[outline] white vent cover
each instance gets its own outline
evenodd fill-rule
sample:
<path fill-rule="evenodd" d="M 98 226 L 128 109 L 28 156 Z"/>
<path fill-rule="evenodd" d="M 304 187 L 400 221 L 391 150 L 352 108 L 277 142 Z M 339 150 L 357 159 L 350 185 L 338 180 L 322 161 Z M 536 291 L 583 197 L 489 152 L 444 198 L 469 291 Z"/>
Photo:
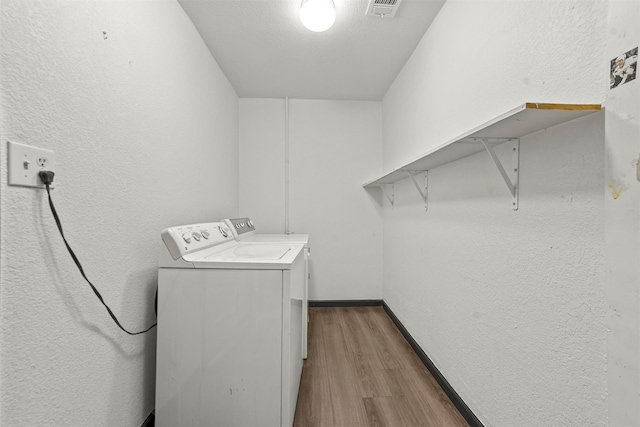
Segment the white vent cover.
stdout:
<path fill-rule="evenodd" d="M 387 18 L 394 17 L 401 1 L 402 0 L 370 0 L 366 12 L 366 16 L 370 16 Z"/>

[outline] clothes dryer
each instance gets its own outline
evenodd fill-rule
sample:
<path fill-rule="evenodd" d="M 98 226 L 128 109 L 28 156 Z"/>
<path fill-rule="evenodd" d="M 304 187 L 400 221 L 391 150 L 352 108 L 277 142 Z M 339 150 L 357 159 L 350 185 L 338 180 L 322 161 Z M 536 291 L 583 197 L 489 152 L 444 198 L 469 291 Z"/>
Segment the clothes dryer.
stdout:
<path fill-rule="evenodd" d="M 247 217 L 241 218 L 225 219 L 223 220 L 230 229 L 237 241 L 260 243 L 275 243 L 273 242 L 297 243 L 302 244 L 308 247 L 309 239 L 309 234 L 272 234 L 258 233 L 252 220 Z"/>
<path fill-rule="evenodd" d="M 305 279 L 303 305 L 304 312 L 302 330 L 303 337 L 302 338 L 302 354 L 304 359 L 307 359 L 308 339 L 308 291 L 310 276 L 309 263 L 310 251 L 308 234 L 268 234 L 258 233 L 252 220 L 247 217 L 242 218 L 224 219 L 225 224 L 229 227 L 236 241 L 248 243 L 263 243 L 267 244 L 274 243 L 291 243 L 304 245 L 305 257 Z"/>
<path fill-rule="evenodd" d="M 305 273 L 303 244 L 285 243 L 260 244 L 237 242 L 224 221 L 167 228 L 162 232 L 163 248 L 161 255 L 158 282 L 158 315 L 155 422 L 157 426 L 271 426 L 290 427 L 293 422 L 302 369 L 302 326 Z"/>

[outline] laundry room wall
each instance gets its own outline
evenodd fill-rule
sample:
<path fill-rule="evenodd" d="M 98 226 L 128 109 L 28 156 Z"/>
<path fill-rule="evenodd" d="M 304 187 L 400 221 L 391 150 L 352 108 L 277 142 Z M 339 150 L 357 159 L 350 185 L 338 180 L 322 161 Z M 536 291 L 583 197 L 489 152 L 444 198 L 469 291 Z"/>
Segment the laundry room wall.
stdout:
<path fill-rule="evenodd" d="M 551 425 L 607 425 L 607 382 L 606 309 L 604 259 L 604 113 L 595 114 L 522 138 L 520 162 L 520 205 L 518 211 L 511 210 L 511 196 L 489 156 L 483 152 L 431 170 L 428 175 L 428 212 L 410 180 L 399 181 L 395 187 L 395 208 L 384 202 L 384 299 L 473 412 L 485 425 L 506 426 Z M 608 82 L 604 53 L 606 42 L 607 1 L 512 1 L 476 2 L 448 0 L 383 100 L 383 171 L 396 168 L 444 142 L 526 102 L 575 103 L 602 103 Z M 499 156 L 508 156 L 508 146 L 497 149 Z"/>
<path fill-rule="evenodd" d="M 381 103 L 368 101 L 338 101 L 289 99 L 289 220 L 291 233 L 308 233 L 311 250 L 309 299 L 314 300 L 345 300 L 382 299 L 382 221 L 380 200 L 362 189 L 362 184 L 371 172 L 380 168 L 381 156 Z M 254 218 L 259 232 L 284 232 L 285 216 L 285 101 L 281 99 L 240 99 L 241 138 L 240 183 L 240 214 Z"/>
<path fill-rule="evenodd" d="M 256 226 L 258 231 L 262 233 L 285 234 L 285 136 L 286 132 L 285 105 L 285 99 L 244 99 L 239 100 L 239 115 L 240 125 L 239 138 L 240 144 L 239 203 L 240 215 L 250 217 Z"/>
<path fill-rule="evenodd" d="M 57 164 L 53 196 L 67 238 L 88 275 L 125 327 L 137 332 L 155 322 L 154 305 L 161 230 L 169 226 L 238 215 L 238 98 L 177 1 L 46 1 L 2 0 L 0 20 L 1 43 L 1 237 L 0 425 L 13 426 L 140 426 L 154 408 L 155 364 L 155 332 L 131 337 L 118 329 L 76 269 L 58 233 L 43 190 L 7 185 L 7 140 L 55 150 Z"/>
<path fill-rule="evenodd" d="M 614 426 L 640 425 L 640 329 L 640 270 L 638 266 L 640 254 L 640 83 L 637 78 L 607 90 L 605 130 L 606 161 L 605 166 L 605 228 L 607 303 L 607 343 L 608 347 L 607 370 L 609 381 L 609 425 Z M 640 44 L 640 1 L 614 1 L 609 4 L 608 38 L 606 59 L 611 61 L 635 49 L 635 55 Z"/>

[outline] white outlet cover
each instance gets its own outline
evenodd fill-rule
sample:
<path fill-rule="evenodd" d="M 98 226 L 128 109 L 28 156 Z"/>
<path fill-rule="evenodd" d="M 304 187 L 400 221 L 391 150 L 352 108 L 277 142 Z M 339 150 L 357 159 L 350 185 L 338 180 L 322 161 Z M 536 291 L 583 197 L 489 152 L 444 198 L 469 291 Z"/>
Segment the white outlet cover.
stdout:
<path fill-rule="evenodd" d="M 39 171 L 46 170 L 55 172 L 55 153 L 52 151 L 9 141 L 8 144 L 8 159 L 9 185 L 41 188 L 45 188 L 38 175 Z M 49 187 L 53 188 L 53 184 Z"/>

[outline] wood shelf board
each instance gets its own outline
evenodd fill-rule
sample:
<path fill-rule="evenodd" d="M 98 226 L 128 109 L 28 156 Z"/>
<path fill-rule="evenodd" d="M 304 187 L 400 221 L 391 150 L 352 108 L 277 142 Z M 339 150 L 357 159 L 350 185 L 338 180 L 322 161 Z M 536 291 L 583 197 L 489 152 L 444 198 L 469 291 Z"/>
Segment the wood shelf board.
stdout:
<path fill-rule="evenodd" d="M 523 137 L 530 134 L 601 110 L 602 106 L 598 104 L 561 104 L 525 103 L 477 127 L 438 146 L 407 164 L 363 185 L 365 187 L 389 184 L 408 177 L 406 171 L 425 171 L 485 150 L 480 139 L 489 138 L 489 143 L 494 146 L 506 141 Z"/>

